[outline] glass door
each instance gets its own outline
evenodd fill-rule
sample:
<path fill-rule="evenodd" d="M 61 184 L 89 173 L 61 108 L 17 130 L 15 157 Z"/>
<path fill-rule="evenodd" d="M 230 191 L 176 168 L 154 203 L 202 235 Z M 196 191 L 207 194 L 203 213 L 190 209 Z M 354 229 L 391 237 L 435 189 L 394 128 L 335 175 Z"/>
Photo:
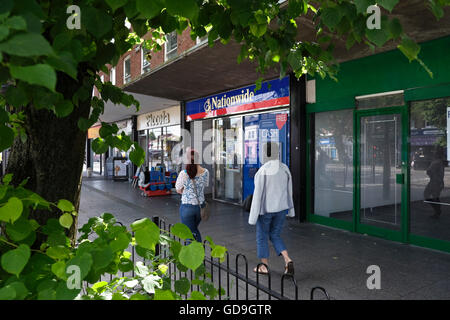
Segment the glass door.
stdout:
<path fill-rule="evenodd" d="M 228 117 L 216 119 L 214 123 L 215 133 L 214 142 L 215 140 L 214 162 L 215 168 L 214 191 L 214 199 L 240 204 L 242 201 L 242 143 L 243 139 L 242 134 L 242 117 Z"/>
<path fill-rule="evenodd" d="M 401 240 L 405 230 L 404 224 L 406 212 L 405 204 L 406 190 L 405 186 L 406 182 L 406 145 L 404 138 L 402 108 L 390 108 L 382 110 L 357 111 L 357 148 L 356 199 L 356 228 L 358 232 L 366 233 Z"/>

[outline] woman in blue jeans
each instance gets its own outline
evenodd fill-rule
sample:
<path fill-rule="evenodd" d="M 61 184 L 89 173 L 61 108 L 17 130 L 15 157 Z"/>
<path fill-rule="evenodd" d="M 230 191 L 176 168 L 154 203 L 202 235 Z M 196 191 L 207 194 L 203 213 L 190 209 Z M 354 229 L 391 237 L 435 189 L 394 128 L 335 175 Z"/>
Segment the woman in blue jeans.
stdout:
<path fill-rule="evenodd" d="M 208 186 L 209 180 L 209 173 L 207 169 L 202 167 L 198 164 L 198 153 L 192 149 L 188 154 L 188 163 L 186 166 L 186 170 L 181 171 L 178 176 L 175 187 L 178 193 L 182 195 L 181 198 L 180 214 L 181 222 L 182 223 L 189 227 L 196 241 L 202 242 L 200 231 L 198 229 L 201 219 L 200 206 L 203 206 L 205 202 L 204 189 Z"/>
<path fill-rule="evenodd" d="M 289 256 L 285 245 L 281 237 L 281 233 L 286 216 L 294 217 L 295 215 L 292 192 L 292 178 L 288 167 L 279 160 L 279 148 L 277 144 L 268 143 L 263 144 L 263 155 L 267 155 L 261 160 L 264 164 L 257 172 L 254 179 L 255 186 L 249 218 L 249 224 L 256 225 L 257 255 L 263 264 L 253 271 L 262 274 L 268 274 L 269 240 L 271 241 L 278 256 L 284 257 L 285 267 L 284 273 L 293 276 L 294 274 L 294 266 L 293 262 Z"/>

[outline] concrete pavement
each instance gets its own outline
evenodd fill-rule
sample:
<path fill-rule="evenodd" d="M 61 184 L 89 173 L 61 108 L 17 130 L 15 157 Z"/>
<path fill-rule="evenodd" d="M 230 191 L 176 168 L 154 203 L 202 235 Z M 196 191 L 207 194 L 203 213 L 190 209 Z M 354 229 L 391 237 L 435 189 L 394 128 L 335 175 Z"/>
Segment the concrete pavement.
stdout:
<path fill-rule="evenodd" d="M 450 254 L 404 244 L 309 223 L 300 223 L 295 219 L 288 219 L 282 234 L 290 255 L 295 262 L 296 280 L 299 287 L 300 299 L 309 299 L 309 289 L 315 286 L 323 286 L 334 299 L 450 299 Z M 141 197 L 139 189 L 133 189 L 129 182 L 116 182 L 96 177 L 89 178 L 83 177 L 79 217 L 79 227 L 91 217 L 106 212 L 112 213 L 124 224 L 129 225 L 136 219 L 158 215 L 170 223 L 179 223 L 179 195 L 149 198 Z M 232 256 L 242 252 L 248 258 L 251 277 L 255 278 L 252 269 L 258 262 L 256 255 L 255 227 L 247 224 L 248 214 L 237 206 L 216 202 L 211 203 L 212 216 L 208 222 L 202 222 L 199 228 L 203 237 L 209 234 L 216 243 L 227 247 Z M 280 280 L 284 266 L 283 258 L 276 257 L 272 247 L 269 265 L 272 272 L 272 287 L 279 292 Z M 378 265 L 381 271 L 381 290 L 368 290 L 366 283 L 369 276 L 366 272 L 369 265 Z"/>

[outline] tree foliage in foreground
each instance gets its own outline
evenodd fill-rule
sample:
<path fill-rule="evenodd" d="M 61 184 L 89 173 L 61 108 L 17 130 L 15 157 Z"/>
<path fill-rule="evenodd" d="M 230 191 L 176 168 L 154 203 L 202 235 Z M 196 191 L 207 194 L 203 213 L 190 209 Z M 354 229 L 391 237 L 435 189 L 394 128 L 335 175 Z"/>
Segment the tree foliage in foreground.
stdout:
<path fill-rule="evenodd" d="M 159 229 L 146 219 L 133 223 L 134 238 L 126 227 L 116 225 L 114 217 L 108 213 L 92 219 L 80 229 L 81 235 L 76 245 L 74 231 L 69 238 L 67 230 L 76 228 L 82 160 L 73 162 L 79 167 L 70 167 L 78 176 L 71 182 L 60 178 L 67 173 L 65 161 L 76 156 L 72 150 L 83 150 L 85 141 L 80 132 L 85 132 L 103 115 L 105 102 L 140 108 L 136 100 L 108 82 L 103 84 L 98 75 L 99 71 L 108 72 L 106 65 L 116 65 L 121 55 L 141 43 L 153 51 L 160 50 L 166 34 L 175 31 L 179 33 L 189 27 L 193 39 L 207 35 L 211 47 L 217 40 L 226 43 L 233 40 L 242 45 L 237 61 L 248 59 L 253 62 L 261 75 L 270 68 L 279 67 L 281 76 L 291 69 L 297 77 L 305 74 L 336 77 L 337 65 L 332 55 L 335 40 L 346 39 L 347 49 L 359 42 L 374 48 L 393 41 L 410 62 L 419 63 L 431 74 L 419 57 L 420 48 L 404 31 L 398 19 L 387 17 L 386 12 L 393 11 L 399 0 L 377 0 L 382 10 L 381 29 L 366 29 L 367 7 L 376 3 L 371 0 L 315 1 L 291 0 L 281 8 L 277 0 L 86 0 L 73 1 L 53 0 L 0 0 L 0 83 L 4 92 L 0 96 L 0 152 L 11 147 L 12 176 L 7 174 L 0 185 L 0 299 L 71 299 L 75 298 L 158 299 L 179 298 L 190 284 L 186 279 L 175 282 L 175 291 L 170 290 L 167 283 L 167 261 L 154 256 L 154 246 L 158 243 L 170 249 L 172 259 L 180 270 L 192 269 L 199 277 L 196 282 L 203 290 L 192 294 L 191 298 L 214 297 L 217 293 L 211 284 L 199 278 L 206 273 L 201 267 L 204 254 L 203 247 L 195 242 L 185 246 L 165 235 L 159 235 Z M 102 123 L 99 137 L 93 143 L 94 152 L 105 153 L 109 146 L 131 151 L 130 158 L 137 166 L 144 162 L 144 151 L 113 124 Z M 67 270 L 71 265 L 81 269 L 81 279 L 94 285 L 85 292 L 67 288 Z M 316 32 L 314 41 L 297 41 L 302 29 L 299 17 L 306 17 L 314 22 Z M 81 15 L 80 29 L 68 29 L 67 7 L 73 4 L 79 6 Z M 438 19 L 443 18 L 443 8 L 450 4 L 449 0 L 423 0 Z M 101 276 L 136 269 L 136 278 L 115 278 L 109 282 L 99 282 Z M 140 256 L 151 260 L 151 265 L 132 264 L 127 248 L 132 244 Z M 171 234 L 185 239 L 191 237 L 179 224 Z M 49 201 L 61 188 L 70 200 Z M 62 160 L 51 162 L 43 153 L 55 150 Z M 223 258 L 225 249 L 210 242 L 216 255 Z M 94 86 L 100 91 L 101 98 L 91 96 Z M 48 181 L 57 184 L 47 193 Z M 131 24 L 133 33 L 126 26 L 126 20 Z M 62 145 L 51 145 L 55 141 L 63 141 Z M 22 161 L 28 166 L 22 173 Z M 89 234 L 95 234 L 95 240 L 89 238 Z M 143 42 L 144 34 L 151 37 Z"/>
<path fill-rule="evenodd" d="M 298 77 L 305 74 L 335 77 L 337 70 L 333 55 L 335 39 L 345 39 L 348 50 L 356 43 L 364 42 L 371 47 L 381 47 L 390 41 L 395 41 L 400 49 L 410 61 L 416 60 L 427 68 L 419 58 L 420 46 L 405 34 L 398 18 L 388 18 L 386 13 L 393 11 L 399 0 L 378 0 L 378 4 L 382 9 L 381 28 L 371 30 L 366 27 L 368 17 L 367 8 L 377 2 L 370 0 L 340 1 L 325 1 L 291 0 L 281 9 L 277 0 L 90 0 L 73 1 L 53 0 L 42 1 L 28 0 L 3 0 L 0 4 L 0 84 L 12 84 L 1 98 L 0 105 L 9 105 L 14 110 L 12 114 L 0 108 L 0 151 L 10 147 L 16 135 L 27 140 L 27 134 L 22 126 L 21 112 L 15 109 L 24 106 L 49 109 L 59 117 L 66 117 L 84 101 L 91 101 L 92 111 L 88 118 L 80 117 L 78 121 L 79 129 L 85 131 L 100 119 L 106 101 L 129 106 L 139 106 L 132 96 L 125 94 L 110 83 L 102 83 L 97 73 L 101 70 L 108 72 L 106 65 L 115 65 L 121 56 L 135 45 L 143 42 L 142 38 L 145 34 L 151 37 L 143 44 L 154 52 L 160 50 L 166 34 L 175 31 L 180 33 L 190 26 L 192 39 L 208 35 L 209 45 L 213 45 L 217 38 L 225 44 L 232 39 L 242 45 L 238 60 L 248 59 L 256 62 L 257 69 L 262 75 L 268 68 L 279 66 L 281 75 L 292 69 Z M 124 150 L 132 149 L 131 160 L 138 165 L 145 161 L 139 146 L 123 135 L 117 135 L 118 129 L 112 125 L 104 128 L 93 146 L 96 152 L 103 153 L 111 146 Z M 303 26 L 297 23 L 299 17 L 307 17 L 315 22 L 316 38 L 312 41 L 297 41 L 298 35 Z M 69 16 L 66 11 L 70 4 L 77 4 L 81 11 L 81 29 L 68 29 L 67 24 Z M 424 1 L 438 20 L 444 16 L 443 8 L 450 4 L 449 0 Z M 78 87 L 68 95 L 58 84 L 63 74 L 77 81 Z M 92 86 L 97 87 L 101 93 L 101 99 L 92 96 Z M 126 19 L 131 23 L 133 33 L 125 25 Z"/>
<path fill-rule="evenodd" d="M 188 227 L 180 223 L 173 225 L 169 232 L 161 229 L 153 222 L 147 218 L 136 221 L 128 228 L 119 224 L 112 214 L 105 213 L 98 217 L 92 217 L 80 230 L 80 236 L 76 245 L 72 245 L 65 232 L 74 223 L 73 216 L 78 215 L 74 207 L 68 200 L 61 200 L 57 203 L 48 202 L 36 194 L 21 187 L 14 187 L 9 184 L 12 176 L 8 175 L 3 179 L 3 183 L 0 187 L 0 200 L 7 198 L 7 202 L 0 209 L 0 300 L 21 300 L 25 299 L 52 300 L 92 299 L 121 300 L 163 300 L 187 298 L 195 300 L 206 299 L 214 299 L 219 293 L 211 281 L 211 276 L 206 270 L 204 264 L 205 249 L 203 245 L 195 241 L 185 244 L 184 240 L 194 238 Z M 37 207 L 47 208 L 54 205 L 60 213 L 59 219 L 49 219 L 44 226 L 29 217 L 29 212 Z M 215 244 L 211 238 L 207 237 L 212 257 L 223 259 L 227 249 Z M 38 233 L 44 235 L 45 240 L 38 249 L 32 247 Z M 179 272 L 193 272 L 192 281 L 185 276 L 175 280 L 172 275 Z M 140 258 L 132 260 L 132 248 Z M 160 246 L 160 255 L 155 254 L 156 245 Z M 129 274 L 134 270 L 133 276 L 119 276 L 124 273 Z M 191 291 L 191 285 L 196 285 L 199 290 Z M 102 276 L 109 281 L 101 281 Z"/>

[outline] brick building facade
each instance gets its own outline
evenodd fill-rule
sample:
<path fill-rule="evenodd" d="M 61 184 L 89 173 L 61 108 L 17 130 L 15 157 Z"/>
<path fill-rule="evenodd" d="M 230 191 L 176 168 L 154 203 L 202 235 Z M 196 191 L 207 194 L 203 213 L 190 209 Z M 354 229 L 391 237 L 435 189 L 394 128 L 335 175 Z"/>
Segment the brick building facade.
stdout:
<path fill-rule="evenodd" d="M 132 81 L 144 74 L 143 65 L 143 50 L 141 45 L 135 45 L 132 49 L 125 53 L 119 60 L 113 71 L 112 65 L 107 65 L 110 71 L 108 75 L 103 72 L 99 73 L 105 83 L 106 82 L 110 81 L 115 85 L 119 87 L 123 87 L 124 83 L 125 62 L 128 58 L 130 61 L 130 68 L 131 76 L 129 81 Z M 158 52 L 154 52 L 151 54 L 150 69 L 146 72 L 162 65 L 166 62 L 171 60 L 175 56 L 177 56 L 198 44 L 198 41 L 191 40 L 190 33 L 190 28 L 184 30 L 182 34 L 177 34 L 177 43 L 176 54 L 170 58 L 166 57 L 166 45 L 162 45 L 162 49 Z M 94 87 L 94 94 L 98 97 L 98 90 Z M 148 38 L 145 35 L 144 38 Z"/>

